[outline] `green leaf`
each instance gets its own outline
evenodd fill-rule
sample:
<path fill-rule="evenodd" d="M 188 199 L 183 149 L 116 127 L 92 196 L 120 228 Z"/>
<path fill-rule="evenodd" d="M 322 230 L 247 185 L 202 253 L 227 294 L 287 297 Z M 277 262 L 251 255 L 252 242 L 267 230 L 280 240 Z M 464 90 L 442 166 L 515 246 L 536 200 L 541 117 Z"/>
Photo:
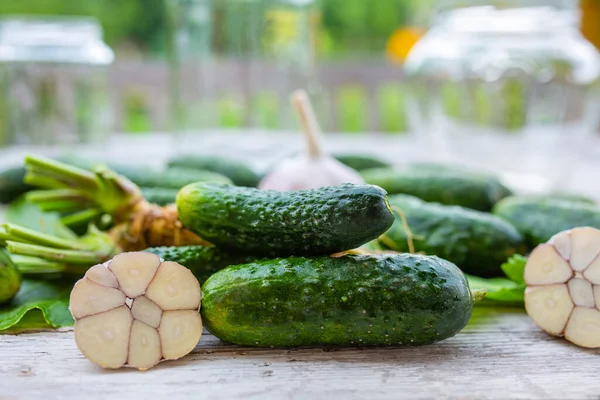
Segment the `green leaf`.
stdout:
<path fill-rule="evenodd" d="M 23 196 L 9 205 L 6 209 L 5 216 L 6 222 L 17 224 L 21 226 L 63 238 L 77 238 L 74 233 L 64 226 L 58 213 L 43 212 L 36 204 L 26 201 Z"/>
<path fill-rule="evenodd" d="M 519 284 L 524 284 L 524 271 L 527 260 L 527 257 L 517 254 L 510 257 L 505 263 L 501 265 L 501 268 L 506 275 L 510 280 Z"/>
<path fill-rule="evenodd" d="M 485 301 L 480 303 L 484 305 L 489 305 L 491 301 L 506 303 L 512 303 L 522 305 L 524 300 L 525 283 L 521 284 L 505 278 L 492 278 L 488 279 L 467 275 L 469 286 L 473 289 L 486 289 L 486 294 Z"/>
<path fill-rule="evenodd" d="M 34 328 L 39 328 L 40 323 L 39 319 L 30 317 L 23 319 L 30 311 L 39 310 L 43 315 L 44 320 L 48 327 L 55 328 L 67 326 L 72 326 L 74 322 L 68 308 L 70 291 L 72 290 L 73 283 L 62 280 L 50 281 L 39 281 L 23 280 L 20 290 L 10 303 L 4 306 L 0 306 L 0 331 L 5 330 L 14 326 L 21 322 L 18 327 L 21 329 Z"/>

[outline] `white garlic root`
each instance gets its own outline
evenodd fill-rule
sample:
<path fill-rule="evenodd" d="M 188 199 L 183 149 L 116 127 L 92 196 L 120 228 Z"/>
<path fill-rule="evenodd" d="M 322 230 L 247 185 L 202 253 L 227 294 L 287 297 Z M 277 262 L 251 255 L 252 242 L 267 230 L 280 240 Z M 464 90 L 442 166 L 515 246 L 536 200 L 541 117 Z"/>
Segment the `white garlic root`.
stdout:
<path fill-rule="evenodd" d="M 306 91 L 298 90 L 291 95 L 291 100 L 300 120 L 307 147 L 306 152 L 294 157 L 284 160 L 263 178 L 258 187 L 262 189 L 285 191 L 320 188 L 326 186 L 333 186 L 345 183 L 361 184 L 365 182 L 360 174 L 324 152 L 321 143 L 321 130 Z"/>
<path fill-rule="evenodd" d="M 74 327 L 76 344 L 84 356 L 94 363 L 105 368 L 118 368 L 125 366 L 146 370 L 165 360 L 179 359 L 192 351 L 200 339 L 202 331 L 202 323 L 199 311 L 202 296 L 199 283 L 190 270 L 174 262 L 162 262 L 158 256 L 143 252 L 121 253 L 105 264 L 92 266 L 83 278 L 75 284 L 70 297 L 70 310 L 76 322 Z"/>
<path fill-rule="evenodd" d="M 581 347 L 592 348 L 600 348 L 600 230 L 589 227 L 580 227 L 558 233 L 547 243 L 539 245 L 529 256 L 525 269 L 524 276 L 527 287 L 525 294 L 525 305 L 527 313 L 540 328 L 554 336 L 563 336 L 569 341 Z"/>

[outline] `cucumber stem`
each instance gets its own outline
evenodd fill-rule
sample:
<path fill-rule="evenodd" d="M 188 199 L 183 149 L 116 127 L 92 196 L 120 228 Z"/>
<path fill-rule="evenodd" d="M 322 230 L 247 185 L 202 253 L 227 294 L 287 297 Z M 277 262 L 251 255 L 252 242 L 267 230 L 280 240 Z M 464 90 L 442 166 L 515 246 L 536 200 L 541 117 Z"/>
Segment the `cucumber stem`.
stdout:
<path fill-rule="evenodd" d="M 397 246 L 395 242 L 390 237 L 385 234 L 382 234 L 377 240 L 379 244 L 379 242 L 383 243 L 386 247 L 395 251 L 399 251 Z"/>
<path fill-rule="evenodd" d="M 474 302 L 477 302 L 482 300 L 485 298 L 486 294 L 487 293 L 485 289 L 474 289 L 476 290 L 472 290 L 472 298 Z"/>
<path fill-rule="evenodd" d="M 302 126 L 302 131 L 305 137 L 307 146 L 308 154 L 311 158 L 321 158 L 323 154 L 321 143 L 321 129 L 315 115 L 315 113 L 307 93 L 303 90 L 297 90 L 292 93 L 291 98 L 292 104 L 296 110 L 299 119 Z"/>
<path fill-rule="evenodd" d="M 415 250 L 412 231 L 411 230 L 408 224 L 407 219 L 403 211 L 399 208 L 394 206 L 390 208 L 397 213 L 401 220 L 402 225 L 404 230 L 406 233 L 408 249 L 409 249 L 409 253 L 414 254 Z"/>

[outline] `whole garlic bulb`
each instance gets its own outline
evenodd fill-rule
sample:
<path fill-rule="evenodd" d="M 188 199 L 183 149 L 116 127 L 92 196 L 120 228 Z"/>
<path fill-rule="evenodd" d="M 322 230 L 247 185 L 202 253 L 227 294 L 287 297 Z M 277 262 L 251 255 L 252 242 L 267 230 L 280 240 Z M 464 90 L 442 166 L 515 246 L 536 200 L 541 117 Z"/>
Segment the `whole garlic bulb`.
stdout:
<path fill-rule="evenodd" d="M 288 191 L 318 188 L 328 186 L 334 186 L 345 183 L 361 184 L 365 182 L 358 172 L 343 164 L 323 151 L 320 142 L 320 129 L 306 91 L 298 90 L 293 93 L 291 99 L 300 119 L 307 146 L 306 152 L 287 159 L 275 166 L 261 181 L 258 187 L 267 190 Z"/>

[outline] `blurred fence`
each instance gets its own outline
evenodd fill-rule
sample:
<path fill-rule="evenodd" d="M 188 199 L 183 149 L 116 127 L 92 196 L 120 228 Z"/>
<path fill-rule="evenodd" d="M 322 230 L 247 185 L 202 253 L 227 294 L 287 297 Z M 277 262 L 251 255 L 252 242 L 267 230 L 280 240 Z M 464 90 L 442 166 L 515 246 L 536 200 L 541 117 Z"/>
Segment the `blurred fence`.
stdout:
<path fill-rule="evenodd" d="M 315 73 L 318 84 L 315 106 L 320 108 L 319 117 L 324 130 L 350 132 L 373 131 L 400 133 L 406 131 L 402 68 L 390 64 L 362 62 L 342 63 L 322 64 Z M 230 63 L 215 65 L 215 73 L 210 73 L 210 94 L 202 96 L 211 103 L 197 109 L 198 114 L 211 114 L 213 124 L 224 128 L 258 127 L 281 129 L 293 116 L 282 116 L 289 111 L 288 100 L 290 91 L 306 83 L 306 79 L 288 79 L 284 85 L 276 79 L 277 73 L 276 67 L 264 66 L 256 67 L 246 62 Z M 122 132 L 137 132 L 160 131 L 169 129 L 172 115 L 170 70 L 164 62 L 120 61 L 111 66 L 110 82 L 115 123 L 114 130 Z M 197 70 L 181 68 L 179 94 L 184 103 L 196 100 L 203 91 L 202 78 Z"/>
<path fill-rule="evenodd" d="M 242 61 L 216 64 L 212 73 L 200 76 L 197 70 L 183 68 L 180 75 L 179 96 L 192 116 L 207 123 L 192 125 L 192 129 L 213 128 L 244 128 L 289 129 L 296 126 L 296 119 L 291 110 L 288 99 L 291 91 L 306 84 L 306 79 L 292 76 L 279 79 L 280 73 L 275 66 L 257 65 Z M 406 114 L 406 84 L 401 67 L 383 62 L 369 62 L 353 61 L 320 64 L 315 74 L 320 89 L 313 100 L 321 124 L 326 131 L 351 133 L 370 132 L 382 132 L 392 134 L 401 134 L 407 131 Z M 170 100 L 173 93 L 170 77 L 170 70 L 165 63 L 141 61 L 119 61 L 112 66 L 110 74 L 112 106 L 115 117 L 114 130 L 120 132 L 141 132 L 164 131 L 172 128 L 173 105 Z M 520 125 L 527 116 L 526 97 L 521 88 L 508 85 L 504 100 L 514 123 Z M 462 105 L 464 93 L 449 86 L 443 93 L 442 100 L 447 113 L 459 117 L 464 111 Z M 571 97 L 568 114 L 578 115 L 585 99 L 576 94 Z M 484 101 L 473 111 L 478 119 L 492 118 L 490 104 Z M 200 93 L 203 100 L 194 107 L 190 107 L 194 101 L 198 101 Z M 206 76 L 210 77 L 207 85 L 206 81 Z"/>

